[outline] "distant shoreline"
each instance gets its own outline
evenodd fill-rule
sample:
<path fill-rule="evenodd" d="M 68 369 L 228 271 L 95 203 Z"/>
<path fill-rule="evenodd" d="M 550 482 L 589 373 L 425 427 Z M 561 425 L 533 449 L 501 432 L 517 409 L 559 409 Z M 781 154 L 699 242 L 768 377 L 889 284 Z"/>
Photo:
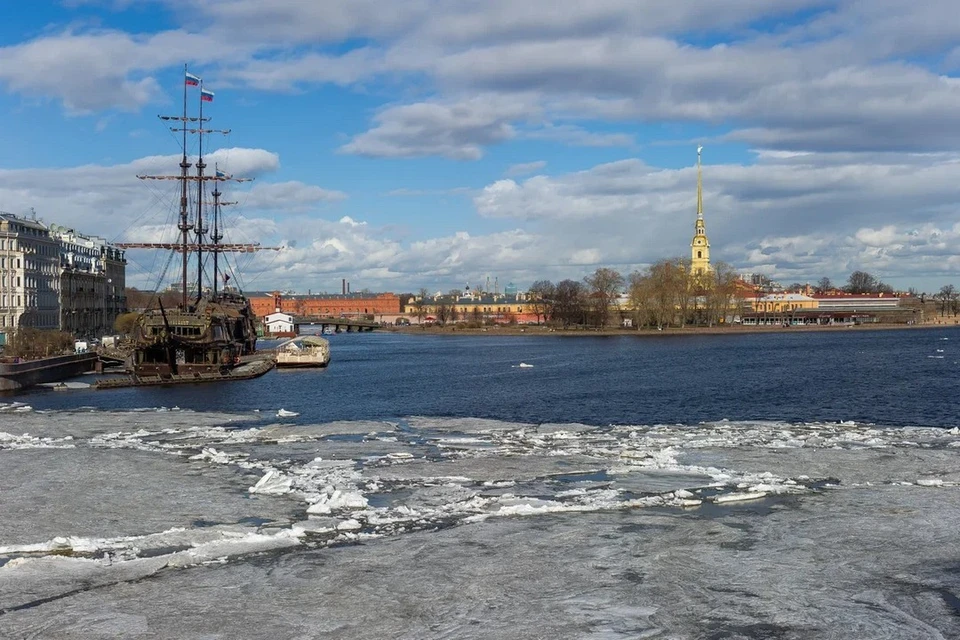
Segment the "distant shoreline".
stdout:
<path fill-rule="evenodd" d="M 480 328 L 440 327 L 436 326 L 424 327 L 413 325 L 402 327 L 386 327 L 382 329 L 392 333 L 416 335 L 508 335 L 526 336 L 531 335 L 556 336 L 635 336 L 639 337 L 705 335 L 733 335 L 775 333 L 818 332 L 840 332 L 859 331 L 945 329 L 960 328 L 960 316 L 941 323 L 933 322 L 912 325 L 898 324 L 829 325 L 781 326 L 753 326 L 733 325 L 709 327 L 666 328 L 662 330 L 648 329 L 621 329 L 617 328 L 597 329 L 592 328 L 580 329 L 552 329 L 543 325 L 529 325 L 495 326 Z"/>

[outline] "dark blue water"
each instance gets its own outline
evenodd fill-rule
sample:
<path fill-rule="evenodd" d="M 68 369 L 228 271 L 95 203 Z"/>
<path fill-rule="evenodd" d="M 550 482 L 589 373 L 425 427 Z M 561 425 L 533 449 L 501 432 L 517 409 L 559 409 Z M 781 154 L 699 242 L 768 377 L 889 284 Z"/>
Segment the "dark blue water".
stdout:
<path fill-rule="evenodd" d="M 960 426 L 960 329 L 845 331 L 702 336 L 614 337 L 405 335 L 385 333 L 331 335 L 332 362 L 326 370 L 274 371 L 256 380 L 233 383 L 116 390 L 36 391 L 19 398 L 42 410 L 92 406 L 107 409 L 178 406 L 183 409 L 274 412 L 281 407 L 302 413 L 297 422 L 368 419 L 393 419 L 416 415 L 474 417 L 530 422 L 579 422 L 598 425 L 612 424 L 695 423 L 708 420 L 865 421 L 888 425 Z M 520 362 L 534 364 L 533 368 L 516 368 Z"/>

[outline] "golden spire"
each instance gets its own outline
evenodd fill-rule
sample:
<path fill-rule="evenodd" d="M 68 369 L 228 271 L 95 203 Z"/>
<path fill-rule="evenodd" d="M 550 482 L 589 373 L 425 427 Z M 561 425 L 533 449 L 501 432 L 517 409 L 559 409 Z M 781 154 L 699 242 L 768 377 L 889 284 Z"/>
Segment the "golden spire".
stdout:
<path fill-rule="evenodd" d="M 702 219 L 703 215 L 702 179 L 701 162 L 701 155 L 703 147 L 698 145 L 697 152 L 697 215 L 698 219 Z"/>

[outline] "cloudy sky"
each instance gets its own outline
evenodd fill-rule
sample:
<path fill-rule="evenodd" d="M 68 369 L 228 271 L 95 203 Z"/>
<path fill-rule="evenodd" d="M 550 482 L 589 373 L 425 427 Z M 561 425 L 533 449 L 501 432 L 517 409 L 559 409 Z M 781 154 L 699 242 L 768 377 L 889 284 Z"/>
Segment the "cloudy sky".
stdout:
<path fill-rule="evenodd" d="M 550 0 L 269 0 L 35 0 L 0 20 L 0 210 L 37 216 L 118 242 L 163 239 L 176 200 L 166 184 L 139 182 L 136 173 L 176 171 L 179 142 L 156 116 L 181 109 L 184 63 L 216 96 L 204 113 L 232 132 L 208 141 L 209 163 L 256 180 L 229 187 L 231 240 L 288 247 L 241 260 L 245 288 L 338 291 L 343 277 L 357 290 L 444 290 L 494 279 L 524 287 L 537 279 L 580 278 L 603 265 L 626 273 L 664 257 L 687 255 L 695 218 L 696 146 L 703 144 L 706 223 L 714 259 L 787 282 L 845 277 L 861 268 L 899 287 L 934 291 L 960 279 L 960 20 L 953 0 L 593 0 L 579 3 Z M 129 277 L 135 284 L 153 287 L 167 257 L 130 251 Z"/>

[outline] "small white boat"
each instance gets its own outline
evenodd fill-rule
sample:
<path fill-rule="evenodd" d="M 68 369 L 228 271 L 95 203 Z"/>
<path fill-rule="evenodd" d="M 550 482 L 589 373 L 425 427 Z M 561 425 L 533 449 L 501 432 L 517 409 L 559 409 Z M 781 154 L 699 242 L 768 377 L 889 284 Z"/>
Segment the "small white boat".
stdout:
<path fill-rule="evenodd" d="M 519 368 L 533 368 L 534 366 L 533 364 L 529 364 L 524 362 L 522 362 L 519 364 Z"/>
<path fill-rule="evenodd" d="M 312 368 L 325 367 L 329 364 L 330 358 L 329 340 L 316 336 L 303 336 L 288 340 L 277 346 L 275 359 L 277 368 Z"/>
<path fill-rule="evenodd" d="M 299 415 L 300 413 L 287 410 L 282 408 L 278 410 L 277 415 L 279 417 L 294 417 Z"/>

